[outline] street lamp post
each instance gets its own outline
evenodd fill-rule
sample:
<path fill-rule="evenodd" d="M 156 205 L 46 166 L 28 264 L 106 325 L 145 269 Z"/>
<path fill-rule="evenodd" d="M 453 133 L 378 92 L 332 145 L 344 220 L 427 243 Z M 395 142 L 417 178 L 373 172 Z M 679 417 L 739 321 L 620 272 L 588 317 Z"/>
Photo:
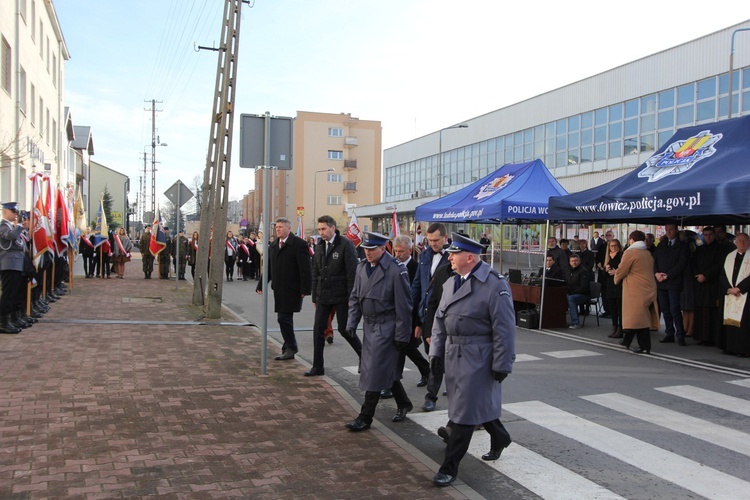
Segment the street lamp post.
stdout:
<path fill-rule="evenodd" d="M 317 220 L 316 214 L 317 204 L 317 174 L 327 172 L 331 172 L 335 171 L 334 167 L 322 170 L 316 171 L 314 175 L 314 188 L 313 211 L 313 227 L 316 228 Z M 315 228 L 314 230 L 313 232 L 315 232 Z"/>
<path fill-rule="evenodd" d="M 443 179 L 442 156 L 442 132 L 445 130 L 460 128 L 468 128 L 468 124 L 464 123 L 451 126 L 439 130 L 439 152 L 438 159 L 439 157 L 438 166 L 438 198 L 442 197 Z"/>
<path fill-rule="evenodd" d="M 734 48 L 735 36 L 738 32 L 745 31 L 750 31 L 750 28 L 742 28 L 736 30 L 732 33 L 729 64 L 729 86 L 728 93 L 729 91 L 728 100 L 728 119 L 731 119 L 732 115 L 732 103 L 733 81 L 733 66 Z"/>

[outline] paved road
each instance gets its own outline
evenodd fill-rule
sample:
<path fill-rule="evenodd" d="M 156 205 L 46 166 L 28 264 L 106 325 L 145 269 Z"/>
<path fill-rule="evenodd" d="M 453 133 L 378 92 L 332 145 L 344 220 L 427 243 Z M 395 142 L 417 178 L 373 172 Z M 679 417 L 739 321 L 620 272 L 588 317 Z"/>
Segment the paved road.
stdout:
<path fill-rule="evenodd" d="M 513 374 L 504 382 L 504 421 L 515 441 L 498 462 L 488 464 L 476 458 L 465 459 L 458 476 L 472 489 L 487 498 L 742 498 L 750 488 L 750 471 L 746 466 L 750 452 L 750 360 L 723 356 L 714 349 L 695 346 L 685 348 L 658 344 L 659 333 L 653 332 L 654 354 L 649 356 L 631 354 L 607 338 L 608 319 L 596 328 L 594 318 L 590 318 L 585 329 L 574 332 L 518 330 L 517 350 L 518 358 Z M 445 398 L 440 399 L 437 412 L 425 413 L 415 409 L 406 423 L 394 424 L 389 421 L 395 409 L 392 400 L 381 403 L 376 418 L 435 462 L 441 462 L 445 446 L 433 432 L 447 420 Z M 346 342 L 338 338 L 326 350 L 326 375 L 344 388 L 359 402 L 363 393 L 357 388 L 356 357 Z M 248 321 L 260 322 L 261 301 L 253 282 L 224 283 L 224 303 Z M 313 308 L 308 298 L 301 313 L 295 316 L 299 345 L 300 377 L 311 361 Z M 408 361 L 404 384 L 416 407 L 422 403 L 425 390 L 416 387 L 419 374 Z M 490 447 L 486 432 L 477 432 L 470 453 L 477 458 Z M 271 299 L 269 318 L 269 339 L 280 340 Z M 269 347 L 269 358 L 276 353 L 276 346 Z M 339 417 L 342 425 L 348 416 Z"/>

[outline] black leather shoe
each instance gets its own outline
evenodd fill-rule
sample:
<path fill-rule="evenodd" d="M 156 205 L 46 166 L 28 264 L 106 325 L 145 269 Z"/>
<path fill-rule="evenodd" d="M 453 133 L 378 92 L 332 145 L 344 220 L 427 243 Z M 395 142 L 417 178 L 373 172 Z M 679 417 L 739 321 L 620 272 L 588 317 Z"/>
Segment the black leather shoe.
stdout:
<path fill-rule="evenodd" d="M 277 360 L 293 360 L 297 351 L 289 350 L 290 349 L 283 351 L 284 352 L 280 355 L 275 357 L 274 359 Z"/>
<path fill-rule="evenodd" d="M 420 381 L 417 383 L 417 387 L 423 387 L 427 385 L 427 377 L 421 377 Z"/>
<path fill-rule="evenodd" d="M 437 473 L 433 478 L 432 483 L 439 487 L 446 487 L 451 485 L 455 481 L 455 477 L 447 474 L 441 473 Z"/>
<path fill-rule="evenodd" d="M 482 455 L 482 460 L 487 461 L 494 461 L 500 458 L 502 451 L 502 449 L 498 450 L 494 450 L 492 449 L 486 454 Z"/>
<path fill-rule="evenodd" d="M 445 443 L 447 443 L 451 435 L 451 428 L 447 426 L 442 426 L 438 428 L 437 432 L 438 436 L 442 438 Z"/>
<path fill-rule="evenodd" d="M 393 397 L 391 390 L 387 389 L 381 390 L 380 397 L 384 399 L 388 399 Z"/>
<path fill-rule="evenodd" d="M 436 408 L 436 402 L 428 399 L 424 401 L 426 402 L 422 405 L 421 409 L 426 412 L 430 412 L 435 410 Z"/>
<path fill-rule="evenodd" d="M 685 340 L 683 339 L 679 339 L 678 341 L 678 345 L 681 346 L 687 346 L 687 344 Z"/>
<path fill-rule="evenodd" d="M 645 354 L 650 354 L 650 350 L 645 349 L 641 348 L 634 348 L 633 347 L 632 352 L 638 354 L 647 353 Z"/>
<path fill-rule="evenodd" d="M 325 374 L 325 369 L 320 369 L 312 368 L 307 371 L 304 372 L 304 376 L 308 377 L 317 376 L 324 376 Z"/>
<path fill-rule="evenodd" d="M 407 413 L 413 410 L 413 406 L 414 405 L 410 404 L 409 405 L 404 407 L 398 408 L 396 415 L 392 418 L 393 423 L 394 422 L 401 422 L 405 420 Z"/>
<path fill-rule="evenodd" d="M 358 418 L 345 424 L 346 428 L 353 432 L 358 432 L 366 430 L 370 428 L 371 424 L 364 421 Z"/>
<path fill-rule="evenodd" d="M 658 341 L 661 343 L 674 343 L 675 341 L 674 337 L 670 337 L 666 336 L 660 340 Z"/>

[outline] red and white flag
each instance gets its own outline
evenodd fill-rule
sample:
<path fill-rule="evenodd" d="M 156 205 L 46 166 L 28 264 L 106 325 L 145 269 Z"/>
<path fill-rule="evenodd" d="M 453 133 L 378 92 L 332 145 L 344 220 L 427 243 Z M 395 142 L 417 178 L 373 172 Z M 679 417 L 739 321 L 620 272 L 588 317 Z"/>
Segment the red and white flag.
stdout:
<path fill-rule="evenodd" d="M 399 228 L 398 220 L 395 208 L 392 213 L 392 238 L 396 238 L 400 235 Z"/>
<path fill-rule="evenodd" d="M 58 187 L 56 197 L 56 207 L 55 230 L 55 242 L 58 254 L 66 253 L 69 242 L 70 234 L 70 219 L 67 204 L 67 200 L 61 188 Z"/>
<path fill-rule="evenodd" d="M 56 202 L 56 191 L 52 189 L 49 176 L 43 176 L 42 180 L 45 186 L 45 207 L 47 211 L 48 219 L 49 223 L 47 235 L 47 239 L 49 250 L 55 256 L 57 256 L 55 237 L 56 207 L 55 200 Z"/>
<path fill-rule="evenodd" d="M 415 239 L 415 243 L 416 245 L 420 245 L 423 243 L 424 237 L 422 233 L 422 231 L 421 224 L 418 224 L 416 230 Z"/>
<path fill-rule="evenodd" d="M 32 238 L 31 251 L 32 257 L 34 264 L 37 268 L 42 259 L 44 253 L 49 250 L 48 241 L 48 235 L 50 232 L 50 222 L 48 213 L 44 204 L 43 191 L 43 173 L 36 173 L 29 176 L 32 183 L 32 199 L 33 207 L 31 221 L 31 240 Z"/>
<path fill-rule="evenodd" d="M 361 232 L 357 220 L 356 214 L 352 212 L 352 216 L 348 225 L 346 234 L 347 238 L 351 240 L 355 247 L 359 246 L 362 241 L 361 236 Z"/>

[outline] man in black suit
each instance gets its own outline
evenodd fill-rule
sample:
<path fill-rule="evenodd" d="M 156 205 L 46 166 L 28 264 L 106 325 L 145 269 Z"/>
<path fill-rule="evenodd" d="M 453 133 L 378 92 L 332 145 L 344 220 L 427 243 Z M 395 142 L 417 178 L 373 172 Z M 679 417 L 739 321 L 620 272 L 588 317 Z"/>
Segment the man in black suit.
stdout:
<path fill-rule="evenodd" d="M 301 311 L 303 298 L 311 293 L 311 286 L 312 276 L 310 255 L 306 241 L 291 233 L 291 221 L 286 218 L 278 218 L 275 223 L 275 239 L 268 247 L 268 283 L 272 282 L 274 296 L 275 310 L 283 339 L 282 353 L 274 359 L 279 360 L 288 360 L 293 359 L 298 350 L 293 323 L 293 313 Z M 258 281 L 256 293 L 263 294 L 262 281 Z"/>
<path fill-rule="evenodd" d="M 329 214 L 317 218 L 319 239 L 314 248 L 312 271 L 312 300 L 315 306 L 315 315 L 313 331 L 313 343 L 314 351 L 312 368 L 305 372 L 304 376 L 320 376 L 325 374 L 324 365 L 325 332 L 331 312 L 335 310 L 339 332 L 361 358 L 362 344 L 357 335 L 347 336 L 346 329 L 348 318 L 348 299 L 354 284 L 358 260 L 353 243 L 347 237 L 342 237 L 336 227 L 336 221 Z"/>
<path fill-rule="evenodd" d="M 419 350 L 421 342 L 421 336 L 412 335 L 411 340 L 406 348 L 400 351 L 397 369 L 399 373 L 403 372 L 406 356 L 416 365 L 420 373 L 421 379 L 417 386 L 420 387 L 427 385 L 427 380 L 430 373 L 429 362 L 424 358 Z M 408 236 L 402 235 L 397 237 L 393 241 L 394 255 L 402 264 L 406 266 L 410 283 L 412 282 L 417 271 L 418 263 L 411 257 L 413 244 L 411 240 Z M 418 323 L 418 303 L 414 308 L 412 316 L 412 332 Z M 381 391 L 381 397 L 390 397 L 390 390 L 386 390 L 385 396 Z"/>

